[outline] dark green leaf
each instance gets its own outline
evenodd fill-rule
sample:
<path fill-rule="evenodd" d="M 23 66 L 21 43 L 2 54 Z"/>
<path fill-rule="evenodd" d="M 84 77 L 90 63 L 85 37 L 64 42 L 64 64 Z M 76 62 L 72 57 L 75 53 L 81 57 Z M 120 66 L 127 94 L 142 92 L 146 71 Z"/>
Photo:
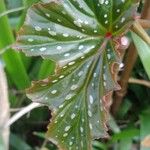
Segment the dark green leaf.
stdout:
<path fill-rule="evenodd" d="M 125 99 L 120 108 L 117 115 L 120 119 L 121 118 L 125 117 L 126 114 L 127 116 L 128 111 L 131 109 L 132 105 L 132 103 L 127 99 Z M 140 94 L 141 94 L 141 93 L 140 92 Z"/>
<path fill-rule="evenodd" d="M 29 145 L 18 136 L 14 134 L 11 134 L 10 137 L 10 145 L 13 150 L 20 150 L 20 148 L 23 150 L 33 150 Z"/>
<path fill-rule="evenodd" d="M 68 144 L 72 145 L 74 139 L 76 139 L 76 142 L 74 141 L 74 146 L 79 145 L 79 150 L 81 145 L 86 146 L 84 149 L 88 149 L 88 147 L 91 147 L 90 138 L 90 129 L 91 127 L 93 137 L 96 138 L 102 137 L 106 135 L 105 128 L 105 124 L 107 107 L 109 107 L 109 99 L 105 95 L 110 92 L 116 87 L 116 83 L 112 79 L 108 61 L 106 53 L 103 53 L 103 55 L 87 58 L 87 60 L 81 59 L 77 60 L 76 63 L 70 63 L 61 70 L 59 71 L 62 73 L 50 78 L 49 81 L 42 81 L 36 84 L 29 92 L 28 97 L 37 102 L 41 102 L 47 104 L 53 110 L 59 107 L 57 111 L 57 115 L 53 115 L 53 120 L 49 128 L 50 129 L 49 133 L 51 137 L 60 141 L 63 146 L 63 139 L 66 138 L 66 142 L 68 139 L 68 143 L 65 146 L 67 147 Z M 88 141 L 88 143 L 80 145 L 80 141 L 84 142 Z M 32 89 L 35 91 L 32 93 Z M 71 131 L 68 134 L 67 131 Z M 65 121 L 60 121 L 63 119 Z"/>
<path fill-rule="evenodd" d="M 65 0 L 63 1 L 52 1 L 51 3 L 45 4 L 40 3 L 29 9 L 26 21 L 17 39 L 16 48 L 21 49 L 29 56 L 39 56 L 56 61 L 57 65 L 56 74 L 42 81 L 34 82 L 32 86 L 28 91 L 28 97 L 34 101 L 46 104 L 53 112 L 53 116 L 48 131 L 48 138 L 55 143 L 61 148 L 66 150 L 70 149 L 89 150 L 92 148 L 91 139 L 93 139 L 107 136 L 107 131 L 106 122 L 108 119 L 108 113 L 111 102 L 111 92 L 119 88 L 114 77 L 113 66 L 114 63 L 120 63 L 119 54 L 115 46 L 116 35 L 120 36 L 125 33 L 133 21 L 133 17 L 131 14 L 135 11 L 135 6 L 131 0 L 122 1 L 118 0 L 114 1 L 110 0 L 75 0 Z"/>

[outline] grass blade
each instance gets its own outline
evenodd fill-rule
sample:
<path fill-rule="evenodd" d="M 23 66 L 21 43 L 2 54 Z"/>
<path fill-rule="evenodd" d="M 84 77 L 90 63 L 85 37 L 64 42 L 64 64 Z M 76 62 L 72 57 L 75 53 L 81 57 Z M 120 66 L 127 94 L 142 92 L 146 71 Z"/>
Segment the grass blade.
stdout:
<path fill-rule="evenodd" d="M 19 54 L 11 49 L 8 49 L 2 56 L 3 59 L 6 65 L 7 72 L 8 72 L 11 78 L 11 79 L 18 89 L 22 89 L 28 86 L 29 86 L 30 82 L 24 66 L 21 59 L 20 54 Z M 14 38 L 9 25 L 8 21 L 7 16 L 4 16 L 0 18 L 0 29 L 3 29 L 0 32 L 0 48 L 6 47 L 14 42 Z M 2 13 L 6 11 L 5 6 L 5 4 L 3 0 L 2 0 L 0 6 L 0 13 Z"/>

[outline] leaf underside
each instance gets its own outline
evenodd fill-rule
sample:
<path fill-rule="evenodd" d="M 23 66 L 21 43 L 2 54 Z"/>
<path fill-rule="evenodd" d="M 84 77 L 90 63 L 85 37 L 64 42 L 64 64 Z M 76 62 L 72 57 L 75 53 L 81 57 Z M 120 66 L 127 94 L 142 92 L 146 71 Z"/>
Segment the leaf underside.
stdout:
<path fill-rule="evenodd" d="M 31 88 L 27 90 L 27 95 L 32 101 L 47 104 L 54 114 L 48 127 L 48 131 L 47 135 L 50 140 L 57 144 L 60 149 L 67 150 L 92 150 L 91 141 L 90 140 L 108 136 L 106 123 L 108 118 L 109 111 L 109 107 L 111 103 L 111 95 L 112 91 L 117 90 L 119 87 L 115 80 L 115 76 L 116 72 L 112 72 L 114 63 L 121 63 L 120 61 L 119 54 L 116 49 L 114 39 L 118 36 L 122 36 L 129 28 L 133 21 L 133 16 L 136 9 L 135 3 L 131 0 L 58 0 L 46 4 L 38 3 L 29 9 L 25 23 L 19 33 L 16 44 L 14 47 L 18 49 L 22 49 L 28 56 L 41 56 L 44 58 L 53 60 L 57 63 L 56 74 L 44 80 L 34 82 Z M 110 34 L 112 38 L 106 36 Z"/>

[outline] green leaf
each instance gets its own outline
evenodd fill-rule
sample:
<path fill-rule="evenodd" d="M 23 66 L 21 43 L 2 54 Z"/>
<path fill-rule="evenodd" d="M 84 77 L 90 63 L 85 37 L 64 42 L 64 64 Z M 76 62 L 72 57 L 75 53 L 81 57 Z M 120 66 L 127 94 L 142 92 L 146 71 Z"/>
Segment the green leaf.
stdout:
<path fill-rule="evenodd" d="M 120 146 L 119 150 L 131 150 L 132 148 L 132 143 L 133 139 L 128 139 L 124 140 L 121 140 L 119 144 L 119 148 Z"/>
<path fill-rule="evenodd" d="M 138 52 L 140 58 L 142 62 L 146 72 L 149 78 L 150 78 L 150 68 L 149 66 L 150 62 L 150 58 L 149 60 L 150 56 L 150 46 L 145 42 L 137 35 L 135 33 L 131 32 L 132 34 L 133 40 Z"/>
<path fill-rule="evenodd" d="M 107 150 L 108 149 L 106 145 L 102 143 L 97 141 L 93 141 L 93 144 L 94 150 Z"/>
<path fill-rule="evenodd" d="M 126 139 L 124 140 L 125 139 L 121 140 L 118 142 L 114 144 L 113 145 L 113 150 L 132 150 L 132 146 L 133 148 L 132 143 L 132 139 Z"/>
<path fill-rule="evenodd" d="M 57 144 L 60 149 L 68 150 L 69 149 L 92 150 L 92 145 L 91 140 L 93 139 L 107 136 L 107 128 L 106 123 L 108 119 L 109 109 L 111 102 L 111 94 L 113 90 L 117 90 L 119 87 L 114 77 L 116 73 L 113 69 L 114 63 L 121 63 L 115 43 L 116 35 L 120 36 L 125 33 L 133 21 L 132 13 L 134 12 L 135 8 L 133 1 L 129 0 L 123 1 L 119 0 L 115 1 L 109 0 L 105 1 L 83 0 L 65 0 L 63 1 L 53 1 L 47 4 L 40 3 L 29 9 L 25 24 L 20 32 L 15 46 L 17 49 L 21 49 L 29 56 L 41 56 L 44 58 L 53 60 L 57 63 L 56 74 L 42 81 L 34 82 L 31 88 L 27 92 L 28 97 L 33 101 L 46 104 L 52 110 L 53 116 L 49 126 L 47 135 L 50 140 Z"/>
<path fill-rule="evenodd" d="M 110 115 L 110 117 L 108 123 L 109 128 L 115 133 L 119 133 L 120 131 L 120 129 L 115 120 L 113 117 L 113 116 Z"/>
<path fill-rule="evenodd" d="M 48 77 L 49 75 L 54 73 L 55 65 L 55 63 L 49 60 L 43 60 L 43 61 L 40 68 L 38 76 L 38 79 L 42 79 Z"/>
<path fill-rule="evenodd" d="M 27 75 L 26 71 L 20 56 L 19 54 L 11 49 L 8 49 L 2 56 L 3 59 L 6 65 L 6 69 L 11 78 L 12 82 L 16 85 L 18 89 L 22 89 L 28 87 L 30 83 L 29 79 Z M 6 47 L 14 42 L 14 38 L 9 25 L 7 16 L 4 16 L 0 18 L 0 29 L 1 27 L 0 34 L 0 49 Z M 0 13 L 3 13 L 6 9 L 5 10 L 5 5 L 4 0 L 2 0 L 0 6 Z M 19 71 L 19 75 L 18 73 Z"/>
<path fill-rule="evenodd" d="M 119 150 L 117 149 L 122 150 L 130 150 L 132 147 L 133 140 L 135 137 L 139 137 L 140 132 L 139 129 L 137 129 L 133 127 L 127 127 L 127 128 L 119 133 L 115 134 L 112 136 L 110 142 L 109 140 L 109 145 L 113 145 L 112 144 L 116 146 L 117 147 L 113 149 Z"/>
<path fill-rule="evenodd" d="M 105 122 L 107 113 L 107 109 L 109 106 L 109 98 L 103 95 L 107 94 L 117 87 L 117 84 L 113 81 L 110 70 L 109 66 L 109 62 L 106 53 L 103 53 L 103 55 L 96 55 L 92 57 L 88 57 L 87 60 L 82 59 L 78 59 L 76 63 L 71 62 L 60 70 L 61 73 L 51 77 L 48 81 L 40 81 L 34 85 L 29 91 L 28 97 L 37 102 L 41 102 L 48 105 L 51 109 L 55 111 L 53 115 L 53 119 L 51 124 L 49 127 L 49 131 L 48 135 L 60 141 L 60 144 L 63 145 L 62 141 L 64 138 L 69 142 L 65 144 L 66 150 L 69 143 L 71 145 L 76 138 L 76 142 L 74 141 L 74 146 L 79 145 L 79 150 L 83 144 L 85 150 L 92 146 L 90 142 L 91 135 L 95 138 L 103 137 L 107 135 Z M 108 48 L 112 48 L 110 43 Z M 79 142 L 85 142 L 80 145 Z M 65 121 L 60 121 L 63 119 Z M 89 131 L 92 130 L 92 133 Z M 56 108 L 59 110 L 55 110 Z M 69 133 L 66 132 L 69 131 Z"/>
<path fill-rule="evenodd" d="M 150 148 L 150 123 L 149 119 L 150 113 L 150 109 L 147 110 L 143 112 L 142 113 L 140 116 L 141 129 L 140 130 L 141 145 L 141 148 L 139 149 L 144 150 L 149 150 Z"/>
<path fill-rule="evenodd" d="M 14 134 L 10 134 L 10 145 L 13 150 L 20 150 L 20 148 L 23 150 L 33 150 L 29 145 L 18 136 Z"/>
<path fill-rule="evenodd" d="M 133 104 L 129 101 L 131 100 L 125 99 L 120 108 L 119 109 L 119 110 L 117 114 L 118 117 L 121 118 L 125 117 L 130 109 L 131 109 L 132 105 Z"/>
<path fill-rule="evenodd" d="M 41 132 L 34 132 L 33 134 L 38 137 L 44 139 L 45 139 L 45 133 Z"/>
<path fill-rule="evenodd" d="M 117 142 L 119 140 L 133 139 L 134 137 L 139 136 L 140 132 L 139 129 L 133 128 L 128 128 L 119 133 L 113 135 L 111 141 L 112 142 Z"/>

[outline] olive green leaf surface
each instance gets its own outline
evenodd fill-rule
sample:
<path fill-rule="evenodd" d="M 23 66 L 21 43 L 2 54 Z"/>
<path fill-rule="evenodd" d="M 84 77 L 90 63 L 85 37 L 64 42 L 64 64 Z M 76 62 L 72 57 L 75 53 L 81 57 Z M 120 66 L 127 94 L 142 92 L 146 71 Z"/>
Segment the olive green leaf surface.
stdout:
<path fill-rule="evenodd" d="M 136 8 L 136 4 L 131 0 L 54 0 L 49 3 L 45 4 L 39 3 L 35 5 L 28 10 L 26 21 L 19 33 L 15 47 L 18 49 L 22 49 L 28 56 L 41 56 L 46 59 L 50 59 L 56 62 L 57 66 L 55 75 L 41 81 L 33 82 L 32 87 L 27 90 L 27 95 L 33 101 L 46 104 L 52 110 L 53 116 L 49 125 L 47 135 L 50 140 L 57 144 L 60 149 L 67 150 L 92 150 L 91 141 L 93 139 L 107 136 L 107 128 L 106 124 L 108 119 L 109 107 L 111 103 L 111 92 L 118 89 L 119 87 L 115 80 L 115 73 L 113 70 L 114 63 L 120 63 L 119 54 L 116 49 L 116 42 L 114 42 L 116 37 L 124 35 L 133 22 L 133 18 Z"/>

